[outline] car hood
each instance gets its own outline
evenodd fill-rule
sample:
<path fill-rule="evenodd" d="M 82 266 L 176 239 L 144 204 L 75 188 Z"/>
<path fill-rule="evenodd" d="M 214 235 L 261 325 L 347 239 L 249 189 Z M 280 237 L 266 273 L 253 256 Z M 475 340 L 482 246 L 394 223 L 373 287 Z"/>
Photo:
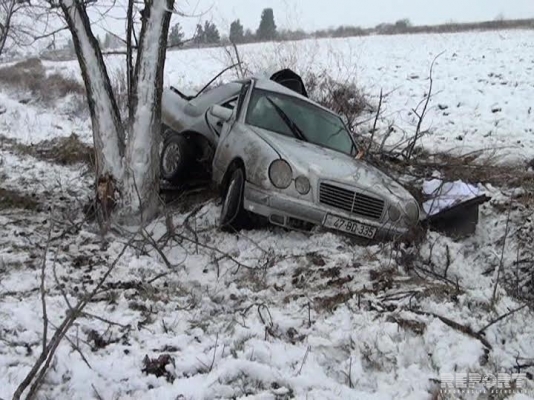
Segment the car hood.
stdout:
<path fill-rule="evenodd" d="M 250 127 L 254 131 L 279 153 L 281 157 L 296 167 L 307 169 L 309 174 L 316 178 L 329 179 L 357 187 L 367 191 L 371 191 L 383 196 L 388 194 L 400 200 L 412 200 L 413 196 L 397 182 L 377 168 L 362 160 L 358 160 L 343 153 L 269 131 L 255 127 Z"/>

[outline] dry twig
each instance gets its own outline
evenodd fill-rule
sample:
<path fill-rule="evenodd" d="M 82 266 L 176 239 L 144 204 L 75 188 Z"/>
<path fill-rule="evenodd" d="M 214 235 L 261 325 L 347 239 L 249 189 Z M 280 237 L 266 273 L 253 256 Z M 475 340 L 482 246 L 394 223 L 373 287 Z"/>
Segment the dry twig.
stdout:
<path fill-rule="evenodd" d="M 495 305 L 496 300 L 497 290 L 504 262 L 504 253 L 507 239 L 509 231 L 510 216 L 512 207 L 513 191 L 510 197 L 510 202 L 507 214 L 507 217 L 505 229 L 505 233 L 503 241 L 500 259 L 496 277 L 495 284 L 493 290 L 491 304 Z"/>
<path fill-rule="evenodd" d="M 429 312 L 410 310 L 413 312 L 420 315 L 425 315 L 434 317 L 440 319 L 444 323 L 450 327 L 480 341 L 485 347 L 491 350 L 492 348 L 491 344 L 478 332 L 473 331 L 473 329 L 467 326 L 463 325 L 459 323 L 437 314 Z"/>
<path fill-rule="evenodd" d="M 527 307 L 528 305 L 529 304 L 525 304 L 512 310 L 504 314 L 493 320 L 478 331 L 478 334 L 483 334 L 488 328 L 506 318 L 523 309 Z"/>
<path fill-rule="evenodd" d="M 311 346 L 308 346 L 307 348 L 301 364 L 301 365 L 297 374 L 297 376 L 301 374 L 303 367 L 307 359 L 309 353 L 311 349 Z"/>
<path fill-rule="evenodd" d="M 433 84 L 433 72 L 434 66 L 437 60 L 445 52 L 442 52 L 435 57 L 431 64 L 429 76 L 429 88 L 424 105 L 422 112 L 419 115 L 417 109 L 413 109 L 414 114 L 418 117 L 418 122 L 415 134 L 413 138 L 409 144 L 406 149 L 406 159 L 410 160 L 413 154 L 414 149 L 417 142 L 419 140 L 423 133 L 421 130 L 424 119 L 426 115 L 429 103 L 432 96 Z"/>
<path fill-rule="evenodd" d="M 43 256 L 41 267 L 41 280 L 40 287 L 41 299 L 43 318 L 43 327 L 42 350 L 43 354 L 46 350 L 47 339 L 48 329 L 48 320 L 46 302 L 45 277 L 46 261 L 51 239 L 51 235 L 53 227 L 53 223 L 49 221 L 49 227 L 47 240 Z"/>
<path fill-rule="evenodd" d="M 93 290 L 82 298 L 78 302 L 69 312 L 48 343 L 45 349 L 35 363 L 27 375 L 17 388 L 13 396 L 13 400 L 19 400 L 25 390 L 30 387 L 27 397 L 27 399 L 32 399 L 36 394 L 40 386 L 53 359 L 56 350 L 62 340 L 74 322 L 82 313 L 85 307 L 99 290 L 112 272 L 122 257 L 126 250 L 137 235 L 136 232 L 124 246 L 118 255 L 108 268 Z"/>
<path fill-rule="evenodd" d="M 383 100 L 383 91 L 381 88 L 380 93 L 380 97 L 375 119 L 373 124 L 372 133 L 366 152 L 367 154 L 370 152 L 372 144 L 373 144 L 379 118 L 381 113 L 381 109 Z"/>

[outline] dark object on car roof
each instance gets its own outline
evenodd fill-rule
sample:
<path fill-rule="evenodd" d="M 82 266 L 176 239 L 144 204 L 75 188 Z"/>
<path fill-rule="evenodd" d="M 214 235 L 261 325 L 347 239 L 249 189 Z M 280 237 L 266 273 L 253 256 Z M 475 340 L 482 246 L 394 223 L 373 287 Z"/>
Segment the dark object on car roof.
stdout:
<path fill-rule="evenodd" d="M 289 69 L 283 69 L 276 72 L 269 78 L 272 80 L 298 93 L 307 98 L 308 98 L 308 94 L 305 87 L 304 83 L 302 79 L 298 74 L 293 71 Z"/>
<path fill-rule="evenodd" d="M 302 78 L 296 73 L 290 69 L 286 68 L 278 71 L 271 75 L 270 79 L 298 93 L 307 98 L 309 97 Z M 214 77 L 201 89 L 194 95 L 186 95 L 172 85 L 170 89 L 185 100 L 189 101 L 197 97 L 207 89 L 218 78 L 227 71 L 237 66 L 239 64 L 234 64 L 222 70 Z"/>

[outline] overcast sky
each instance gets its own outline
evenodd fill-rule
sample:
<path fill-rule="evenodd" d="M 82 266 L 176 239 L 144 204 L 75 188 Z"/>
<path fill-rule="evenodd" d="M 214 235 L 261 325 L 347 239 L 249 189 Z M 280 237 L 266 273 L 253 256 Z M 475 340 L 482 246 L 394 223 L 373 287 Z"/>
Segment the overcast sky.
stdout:
<path fill-rule="evenodd" d="M 282 28 L 296 29 L 301 28 L 307 31 L 343 25 L 355 25 L 365 27 L 371 27 L 383 22 L 393 22 L 402 18 L 409 18 L 413 24 L 435 24 L 453 21 L 459 22 L 492 20 L 501 15 L 507 18 L 534 18 L 534 0 L 176 0 L 176 7 L 181 11 L 194 17 L 185 18 L 177 16 L 173 17 L 173 24 L 179 20 L 187 34 L 192 33 L 199 20 L 211 20 L 217 25 L 222 34 L 227 34 L 231 21 L 239 18 L 245 27 L 255 30 L 258 26 L 262 9 L 269 7 L 273 8 L 277 25 Z M 103 25 L 119 34 L 123 31 L 122 23 L 108 19 Z M 117 9 L 114 13 L 120 14 L 123 10 Z"/>

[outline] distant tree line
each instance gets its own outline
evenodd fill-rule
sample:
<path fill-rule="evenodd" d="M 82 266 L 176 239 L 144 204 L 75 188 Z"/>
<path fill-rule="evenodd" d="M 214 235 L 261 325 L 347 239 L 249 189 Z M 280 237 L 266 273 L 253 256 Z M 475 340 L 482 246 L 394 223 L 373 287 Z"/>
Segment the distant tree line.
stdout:
<path fill-rule="evenodd" d="M 292 41 L 313 38 L 341 38 L 371 35 L 383 35 L 433 33 L 449 33 L 479 30 L 483 31 L 507 29 L 534 29 L 534 19 L 505 20 L 502 14 L 498 15 L 491 21 L 468 23 L 462 23 L 450 22 L 438 25 L 413 25 L 409 19 L 401 19 L 393 23 L 382 23 L 372 28 L 364 28 L 357 26 L 346 25 L 309 32 L 299 29 L 295 30 L 279 29 L 275 22 L 274 12 L 272 8 L 267 8 L 262 11 L 260 21 L 257 30 L 245 29 L 239 18 L 231 23 L 227 35 L 221 35 L 217 26 L 212 21 L 206 21 L 202 24 L 198 24 L 192 37 L 186 38 L 180 23 L 175 23 L 169 30 L 167 44 L 168 48 L 185 48 L 205 46 L 217 46 L 231 43 L 242 44 L 269 41 Z M 104 35 L 96 37 L 102 50 L 113 51 L 126 47 L 124 41 L 118 36 L 109 32 Z M 63 47 L 51 49 L 67 57 L 74 55 L 74 45 L 71 38 Z"/>
<path fill-rule="evenodd" d="M 379 35 L 409 34 L 424 33 L 446 33 L 476 30 L 489 30 L 523 28 L 534 29 L 534 19 L 510 20 L 505 20 L 502 16 L 498 16 L 492 21 L 473 23 L 460 23 L 450 22 L 445 24 L 420 26 L 413 25 L 409 19 L 401 19 L 393 23 L 382 23 L 372 28 L 364 28 L 357 26 L 344 25 L 338 27 L 307 32 L 301 29 L 294 30 L 278 29 L 275 20 L 273 8 L 265 8 L 261 14 L 259 25 L 255 31 L 245 28 L 239 19 L 231 22 L 227 35 L 221 35 L 217 26 L 209 20 L 197 25 L 193 37 L 186 39 L 180 23 L 174 24 L 169 31 L 168 40 L 168 48 L 185 47 L 212 46 L 230 43 L 240 44 L 270 41 L 292 41 L 313 38 L 341 38 L 363 36 L 374 34 Z M 103 49 L 114 49 L 125 45 L 118 37 L 107 32 L 104 38 L 98 38 Z M 73 51 L 74 47 L 71 40 L 64 48 Z"/>

